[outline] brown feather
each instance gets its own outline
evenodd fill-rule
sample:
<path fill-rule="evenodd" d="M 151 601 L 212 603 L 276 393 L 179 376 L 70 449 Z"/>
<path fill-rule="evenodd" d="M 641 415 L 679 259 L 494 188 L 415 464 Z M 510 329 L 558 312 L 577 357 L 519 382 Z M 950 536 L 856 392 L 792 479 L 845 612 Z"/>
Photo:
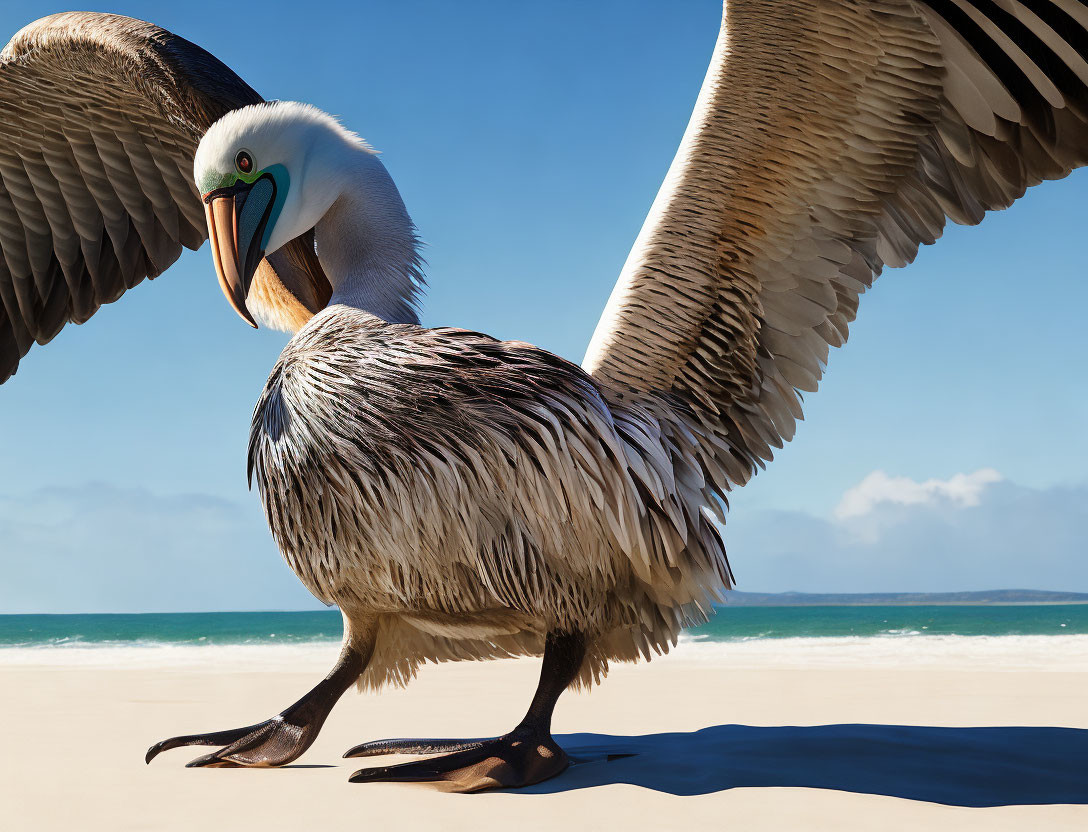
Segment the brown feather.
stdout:
<path fill-rule="evenodd" d="M 1026 4 L 1004 0 L 987 12 L 963 0 L 802 0 L 787 5 L 729 0 L 711 66 L 679 151 L 593 338 L 584 366 L 602 386 L 608 402 L 680 401 L 670 418 L 699 438 L 695 452 L 718 494 L 745 483 L 792 434 L 802 392 L 815 390 L 831 347 L 843 344 L 860 295 L 885 266 L 902 266 L 940 236 L 946 219 L 977 224 L 987 211 L 1006 207 L 1038 181 L 1065 175 L 1088 160 L 1086 57 L 1071 45 L 1088 43 L 1088 14 L 1071 0 Z"/>
<path fill-rule="evenodd" d="M 68 322 L 81 323 L 147 277 L 161 275 L 180 255 L 183 246 L 197 249 L 207 237 L 202 207 L 192 179 L 193 157 L 202 134 L 224 113 L 263 99 L 225 65 L 199 47 L 149 23 L 109 14 L 70 12 L 41 19 L 18 32 L 0 54 L 0 250 L 0 383 L 10 377 L 34 341 L 44 345 Z M 299 325 L 328 301 L 330 288 L 315 258 L 311 236 L 286 245 L 277 270 L 263 262 L 257 292 Z"/>

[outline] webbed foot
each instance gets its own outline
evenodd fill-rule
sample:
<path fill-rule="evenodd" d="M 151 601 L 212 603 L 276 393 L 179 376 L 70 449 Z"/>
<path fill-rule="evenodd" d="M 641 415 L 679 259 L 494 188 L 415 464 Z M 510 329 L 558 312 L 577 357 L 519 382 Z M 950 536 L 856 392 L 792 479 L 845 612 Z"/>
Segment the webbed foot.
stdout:
<path fill-rule="evenodd" d="M 473 792 L 498 788 L 516 788 L 540 782 L 562 773 L 569 765 L 569 758 L 550 735 L 522 726 L 503 737 L 486 740 L 453 741 L 467 747 L 454 753 L 421 761 L 359 770 L 348 779 L 351 783 L 374 782 L 428 782 L 445 792 Z M 368 756 L 381 753 L 430 753 L 423 744 L 430 742 L 432 750 L 446 750 L 452 741 L 409 741 L 380 741 L 359 746 L 344 756 Z M 366 749 L 384 743 L 387 750 Z M 405 743 L 401 748 L 392 748 L 388 743 Z"/>
<path fill-rule="evenodd" d="M 320 724 L 312 728 L 306 724 L 293 724 L 283 715 L 279 715 L 262 723 L 234 730 L 174 737 L 157 743 L 150 748 L 145 756 L 145 762 L 149 763 L 161 752 L 179 747 L 197 745 L 224 745 L 219 750 L 192 760 L 186 767 L 233 767 L 238 766 L 265 767 L 285 765 L 298 757 L 312 744 L 320 728 Z"/>
<path fill-rule="evenodd" d="M 219 750 L 192 760 L 186 767 L 266 767 L 286 765 L 296 759 L 312 745 L 332 708 L 345 690 L 360 676 L 370 655 L 370 644 L 362 651 L 348 643 L 330 674 L 300 700 L 275 717 L 258 724 L 232 730 L 179 736 L 164 740 L 150 747 L 145 756 L 145 762 L 150 763 L 159 753 L 174 748 L 196 745 L 223 745 Z"/>

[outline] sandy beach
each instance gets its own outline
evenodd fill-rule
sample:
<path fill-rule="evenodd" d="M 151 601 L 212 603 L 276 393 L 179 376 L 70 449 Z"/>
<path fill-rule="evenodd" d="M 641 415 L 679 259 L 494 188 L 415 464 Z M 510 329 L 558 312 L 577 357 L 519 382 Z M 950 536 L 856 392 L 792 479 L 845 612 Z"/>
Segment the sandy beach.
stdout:
<path fill-rule="evenodd" d="M 362 695 L 350 692 L 334 712 L 315 746 L 293 766 L 279 770 L 190 770 L 183 767 L 200 749 L 177 749 L 144 766 L 145 747 L 168 735 L 246 725 L 274 714 L 312 685 L 337 650 L 328 645 L 240 650 L 206 648 L 167 654 L 131 649 L 38 652 L 14 651 L 0 661 L 0 711 L 4 716 L 0 780 L 6 830 L 345 829 L 678 829 L 698 826 L 777 830 L 972 829 L 1088 829 L 1088 731 L 1087 711 L 1088 670 L 1077 656 L 1028 668 L 981 658 L 940 657 L 900 670 L 883 661 L 812 664 L 798 648 L 769 660 L 743 655 L 729 666 L 724 655 L 693 644 L 648 665 L 619 667 L 591 694 L 569 694 L 560 701 L 554 726 L 558 738 L 577 763 L 561 777 L 522 793 L 447 795 L 416 785 L 350 785 L 346 777 L 365 761 L 340 759 L 344 750 L 363 740 L 397 736 L 476 736 L 500 733 L 518 721 L 534 686 L 538 662 L 526 660 L 428 667 L 408 689 Z"/>

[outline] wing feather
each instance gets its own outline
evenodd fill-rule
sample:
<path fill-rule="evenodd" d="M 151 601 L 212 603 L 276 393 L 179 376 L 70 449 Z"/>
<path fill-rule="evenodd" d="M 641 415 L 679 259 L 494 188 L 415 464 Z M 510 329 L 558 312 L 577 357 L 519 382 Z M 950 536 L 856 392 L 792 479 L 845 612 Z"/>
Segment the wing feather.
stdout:
<path fill-rule="evenodd" d="M 195 45 L 149 23 L 109 14 L 74 12 L 46 17 L 17 32 L 0 56 L 0 384 L 12 375 L 34 342 L 45 344 L 68 323 L 85 323 L 102 304 L 112 302 L 141 281 L 162 274 L 180 255 L 183 247 L 198 248 L 207 237 L 203 210 L 192 179 L 193 156 L 200 139 L 214 121 L 231 110 L 263 99 L 223 63 Z M 311 241 L 299 238 L 276 257 L 277 268 L 318 269 Z"/>
<path fill-rule="evenodd" d="M 903 266 L 940 237 L 946 221 L 977 224 L 988 211 L 1007 207 L 1035 183 L 1064 176 L 1088 161 L 1088 9 L 1076 0 L 806 0 L 787 5 L 728 0 L 715 52 L 689 127 L 591 342 L 584 364 L 614 400 L 638 399 L 695 436 L 710 495 L 745 483 L 795 431 L 803 392 L 816 390 L 832 347 L 844 344 L 862 293 L 885 267 Z"/>

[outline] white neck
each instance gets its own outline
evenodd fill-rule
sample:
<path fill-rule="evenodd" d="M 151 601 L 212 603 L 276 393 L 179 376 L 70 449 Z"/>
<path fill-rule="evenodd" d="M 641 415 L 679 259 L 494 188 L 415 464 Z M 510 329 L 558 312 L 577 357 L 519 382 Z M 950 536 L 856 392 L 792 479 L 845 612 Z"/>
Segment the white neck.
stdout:
<path fill-rule="evenodd" d="M 375 155 L 360 152 L 351 164 L 343 169 L 341 193 L 315 227 L 315 241 L 319 260 L 334 290 L 329 305 L 340 304 L 362 309 L 391 323 L 418 323 L 414 300 L 423 281 L 414 225 L 388 172 Z"/>

